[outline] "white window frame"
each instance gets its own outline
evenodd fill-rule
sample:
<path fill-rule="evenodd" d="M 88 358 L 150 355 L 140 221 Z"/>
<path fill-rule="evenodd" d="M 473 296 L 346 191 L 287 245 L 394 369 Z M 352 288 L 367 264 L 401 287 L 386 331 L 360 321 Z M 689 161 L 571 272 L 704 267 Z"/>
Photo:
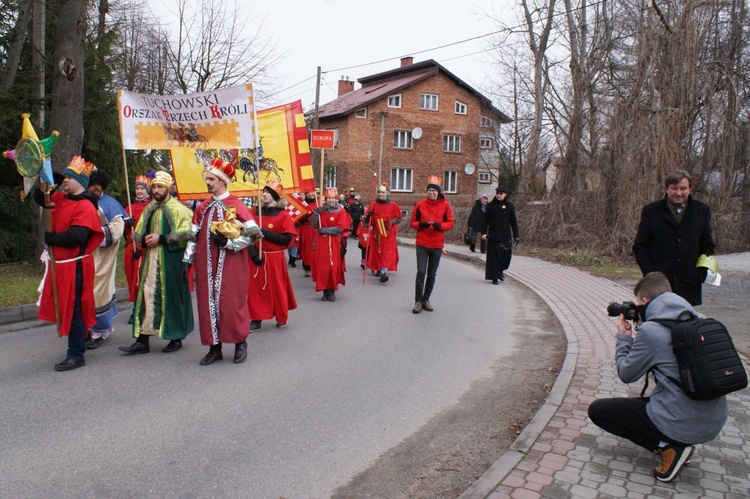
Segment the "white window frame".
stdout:
<path fill-rule="evenodd" d="M 393 167 L 391 170 L 391 192 L 413 192 L 413 186 L 414 170 L 413 168 L 399 167 Z"/>
<path fill-rule="evenodd" d="M 357 110 L 356 110 L 354 114 L 356 118 L 367 118 L 367 109 L 368 108 L 364 107 Z"/>
<path fill-rule="evenodd" d="M 493 139 L 489 137 L 480 137 L 480 149 L 492 149 L 493 141 Z"/>
<path fill-rule="evenodd" d="M 439 98 L 438 94 L 426 93 L 420 93 L 420 102 L 419 107 L 421 110 L 438 111 L 439 109 Z"/>
<path fill-rule="evenodd" d="M 413 149 L 413 139 L 411 131 L 401 130 L 394 130 L 394 143 L 393 145 L 395 149 Z"/>
<path fill-rule="evenodd" d="M 457 193 L 458 171 L 456 170 L 445 170 L 443 173 L 443 192 L 449 194 L 453 194 Z"/>
<path fill-rule="evenodd" d="M 488 184 L 491 183 L 491 174 L 488 172 L 479 172 L 478 175 L 478 183 L 484 184 Z"/>
<path fill-rule="evenodd" d="M 338 183 L 337 178 L 337 169 L 338 169 L 337 165 L 330 165 L 324 168 L 324 181 L 325 189 L 336 187 Z"/>
<path fill-rule="evenodd" d="M 481 115 L 480 122 L 480 126 L 483 127 L 487 128 L 495 126 L 494 125 L 494 123 L 492 119 L 484 115 Z"/>
<path fill-rule="evenodd" d="M 443 151 L 449 153 L 461 153 L 461 135 L 451 134 L 443 134 Z"/>
<path fill-rule="evenodd" d="M 455 114 L 464 115 L 468 114 L 467 113 L 467 105 L 464 103 L 457 100 L 455 102 Z"/>
<path fill-rule="evenodd" d="M 388 96 L 387 103 L 387 107 L 392 108 L 401 108 L 402 106 L 402 94 L 395 94 Z"/>

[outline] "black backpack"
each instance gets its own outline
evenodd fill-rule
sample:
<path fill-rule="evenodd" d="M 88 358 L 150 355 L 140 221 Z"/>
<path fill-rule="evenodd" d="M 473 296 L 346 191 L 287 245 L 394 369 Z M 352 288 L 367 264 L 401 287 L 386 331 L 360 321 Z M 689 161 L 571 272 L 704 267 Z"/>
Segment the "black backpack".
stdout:
<path fill-rule="evenodd" d="M 652 319 L 652 321 L 671 328 L 672 347 L 677 360 L 680 376 L 679 380 L 668 378 L 680 387 L 690 398 L 696 400 L 710 400 L 744 388 L 748 386 L 747 374 L 726 327 L 719 321 L 708 318 L 691 317 L 685 320 Z"/>

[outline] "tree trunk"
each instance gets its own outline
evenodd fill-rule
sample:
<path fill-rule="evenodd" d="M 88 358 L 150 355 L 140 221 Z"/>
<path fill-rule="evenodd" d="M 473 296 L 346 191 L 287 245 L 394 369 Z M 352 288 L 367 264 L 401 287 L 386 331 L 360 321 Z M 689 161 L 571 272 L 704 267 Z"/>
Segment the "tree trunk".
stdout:
<path fill-rule="evenodd" d="M 86 29 L 86 0 L 62 0 L 58 14 L 58 26 L 55 41 L 55 49 L 51 73 L 52 95 L 50 118 L 50 130 L 59 130 L 60 136 L 56 146 L 52 153 L 52 163 L 55 170 L 62 171 L 69 162 L 72 156 L 80 155 L 83 141 L 84 73 L 84 44 Z"/>
<path fill-rule="evenodd" d="M 19 7 L 19 14 L 13 32 L 12 40 L 8 52 L 7 65 L 2 75 L 2 81 L 0 81 L 0 92 L 6 92 L 13 86 L 16 76 L 21 53 L 28 29 L 28 25 L 31 18 L 33 0 L 21 0 Z"/>

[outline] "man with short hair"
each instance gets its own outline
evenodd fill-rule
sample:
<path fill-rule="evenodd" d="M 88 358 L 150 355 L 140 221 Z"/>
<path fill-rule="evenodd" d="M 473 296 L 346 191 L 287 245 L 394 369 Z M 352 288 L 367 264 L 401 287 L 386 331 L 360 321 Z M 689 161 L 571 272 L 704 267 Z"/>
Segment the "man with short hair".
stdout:
<path fill-rule="evenodd" d="M 675 380 L 681 379 L 677 361 L 672 348 L 670 328 L 655 321 L 659 319 L 676 320 L 691 316 L 700 316 L 686 300 L 671 291 L 670 283 L 662 272 L 651 272 L 639 281 L 634 288 L 637 310 L 636 328 L 637 334 L 634 338 L 631 324 L 621 314 L 616 325 L 615 363 L 619 379 L 625 383 L 633 383 L 652 372 L 657 384 L 649 397 L 600 399 L 593 402 L 588 409 L 589 418 L 598 426 L 608 432 L 627 439 L 644 448 L 660 455 L 662 464 L 652 472 L 658 480 L 666 482 L 673 480 L 693 453 L 695 444 L 707 442 L 717 437 L 727 420 L 728 410 L 725 396 L 710 400 L 691 400 Z"/>
<path fill-rule="evenodd" d="M 695 266 L 701 255 L 714 255 L 715 246 L 712 236 L 710 208 L 705 204 L 692 198 L 692 179 L 688 171 L 680 170 L 671 173 L 665 178 L 665 195 L 663 199 L 647 205 L 642 210 L 640 222 L 632 249 L 643 275 L 656 271 L 663 272 L 668 278 L 674 292 L 687 300 L 691 305 L 696 306 L 702 303 L 702 283 L 706 280 L 707 268 Z"/>
<path fill-rule="evenodd" d="M 417 231 L 416 244 L 417 271 L 415 285 L 415 304 L 411 312 L 416 314 L 424 310 L 430 312 L 434 310 L 429 299 L 434 288 L 437 270 L 440 262 L 444 245 L 444 232 L 453 228 L 454 222 L 453 212 L 441 189 L 441 179 L 436 176 L 429 176 L 426 197 L 416 202 L 411 214 L 410 226 Z"/>
<path fill-rule="evenodd" d="M 119 314 L 115 293 L 116 289 L 116 273 L 119 244 L 124 234 L 126 213 L 121 204 L 105 192 L 111 182 L 111 177 L 105 170 L 95 169 L 91 174 L 88 189 L 98 200 L 98 209 L 100 221 L 105 238 L 93 254 L 95 269 L 94 291 L 97 322 L 89 331 L 90 336 L 85 345 L 87 349 L 96 349 L 107 339 L 114 329 L 114 320 Z"/>
<path fill-rule="evenodd" d="M 243 363 L 247 356 L 247 338 L 250 319 L 247 304 L 247 294 L 249 283 L 249 252 L 244 250 L 255 240 L 261 237 L 260 231 L 251 214 L 243 202 L 229 193 L 228 186 L 235 178 L 235 171 L 232 165 L 219 158 L 213 158 L 202 174 L 210 196 L 195 209 L 191 228 L 196 240 L 188 243 L 183 260 L 183 281 L 187 282 L 190 266 L 195 262 L 196 293 L 201 343 L 211 348 L 199 364 L 206 366 L 223 359 L 222 343 L 235 343 L 234 363 Z"/>
<path fill-rule="evenodd" d="M 54 192 L 50 195 L 51 201 L 52 230 L 44 233 L 44 244 L 53 251 L 55 260 L 54 281 L 52 272 L 46 272 L 37 316 L 44 321 L 56 323 L 59 315 L 59 336 L 68 336 L 68 347 L 65 360 L 55 365 L 56 371 L 68 371 L 84 366 L 86 330 L 96 323 L 94 296 L 94 262 L 92 254 L 104 239 L 104 235 L 97 212 L 97 200 L 93 194 L 86 190 L 94 165 L 76 155 L 63 173 L 62 192 Z M 37 186 L 32 195 L 37 203 L 44 206 L 44 195 Z"/>
<path fill-rule="evenodd" d="M 133 234 L 134 241 L 145 250 L 142 259 L 140 278 L 133 311 L 133 336 L 136 340 L 132 345 L 118 348 L 127 355 L 144 354 L 150 352 L 150 337 L 155 336 L 170 341 L 161 351 L 168 354 L 182 348 L 182 341 L 194 328 L 191 294 L 188 283 L 176 277 L 181 273 L 182 259 L 187 242 L 195 239 L 191 230 L 192 211 L 170 195 L 173 184 L 171 174 L 159 170 L 151 182 L 153 199 L 143 211 Z"/>

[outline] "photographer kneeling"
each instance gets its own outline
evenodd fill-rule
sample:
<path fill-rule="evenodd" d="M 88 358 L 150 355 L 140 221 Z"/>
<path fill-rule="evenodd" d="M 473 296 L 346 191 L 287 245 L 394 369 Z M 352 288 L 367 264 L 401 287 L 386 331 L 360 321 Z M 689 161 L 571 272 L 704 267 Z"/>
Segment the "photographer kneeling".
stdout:
<path fill-rule="evenodd" d="M 660 481 L 669 482 L 677 476 L 694 451 L 694 444 L 707 442 L 717 437 L 727 420 L 728 410 L 725 396 L 710 400 L 691 400 L 679 385 L 667 378 L 679 380 L 678 364 L 672 349 L 670 328 L 652 321 L 656 319 L 676 319 L 688 314 L 699 315 L 685 299 L 671 292 L 670 282 L 661 272 L 651 272 L 639 281 L 634 288 L 636 313 L 623 304 L 616 327 L 616 368 L 619 379 L 625 383 L 633 383 L 653 370 L 656 385 L 650 397 L 601 399 L 593 402 L 587 411 L 591 421 L 605 431 L 627 439 L 648 450 L 661 455 L 661 465 L 655 468 L 653 474 Z M 634 317 L 637 333 L 636 337 L 626 317 Z M 611 305 L 608 309 L 618 308 Z"/>

